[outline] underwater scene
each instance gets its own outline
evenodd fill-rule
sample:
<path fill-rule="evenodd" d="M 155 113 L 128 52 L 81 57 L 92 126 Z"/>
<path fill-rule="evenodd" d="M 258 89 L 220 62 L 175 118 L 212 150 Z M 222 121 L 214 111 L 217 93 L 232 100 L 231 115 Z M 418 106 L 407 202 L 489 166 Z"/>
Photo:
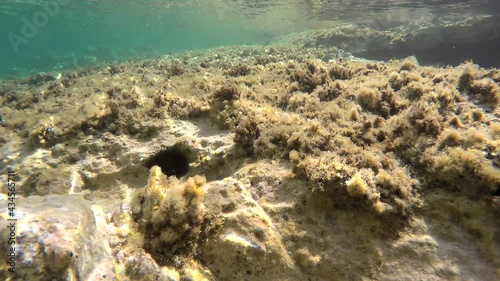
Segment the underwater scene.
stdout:
<path fill-rule="evenodd" d="M 240 281 L 434 280 L 500 280 L 500 0 L 0 0 L 0 280 L 52 280 Z"/>

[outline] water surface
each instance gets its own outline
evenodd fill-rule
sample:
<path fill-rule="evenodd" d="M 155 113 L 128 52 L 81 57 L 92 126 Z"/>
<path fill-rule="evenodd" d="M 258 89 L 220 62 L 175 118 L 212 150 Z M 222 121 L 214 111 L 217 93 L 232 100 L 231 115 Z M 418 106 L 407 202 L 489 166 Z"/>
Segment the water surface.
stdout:
<path fill-rule="evenodd" d="M 104 61 L 121 60 L 155 56 L 177 51 L 208 48 L 225 45 L 264 44 L 278 36 L 294 32 L 312 29 L 319 29 L 352 24 L 384 30 L 420 21 L 431 22 L 482 15 L 496 17 L 499 13 L 500 1 L 482 0 L 379 0 L 375 1 L 353 0 L 146 0 L 4 0 L 0 5 L 0 77 L 17 77 L 39 72 L 83 66 Z"/>

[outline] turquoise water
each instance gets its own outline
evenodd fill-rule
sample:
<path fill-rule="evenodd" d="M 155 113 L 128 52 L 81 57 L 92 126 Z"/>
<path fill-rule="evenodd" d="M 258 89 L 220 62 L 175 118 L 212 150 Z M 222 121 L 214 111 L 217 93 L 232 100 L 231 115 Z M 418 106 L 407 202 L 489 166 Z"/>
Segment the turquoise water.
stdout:
<path fill-rule="evenodd" d="M 255 44 L 265 44 L 275 37 L 298 31 L 331 27 L 351 23 L 367 25 L 382 29 L 390 28 L 426 17 L 439 18 L 456 15 L 465 16 L 479 13 L 494 14 L 498 11 L 498 1 L 401 0 L 366 1 L 358 0 L 189 0 L 182 1 L 168 0 L 94 0 L 88 1 L 66 0 L 0 0 L 0 78 L 14 78 L 39 72 L 73 68 L 106 61 L 122 60 L 156 56 L 178 51 L 209 48 L 226 45 Z"/>
<path fill-rule="evenodd" d="M 3 38 L 0 46 L 1 72 L 14 75 L 46 70 L 47 66 L 54 67 L 79 66 L 97 60 L 105 60 L 122 59 L 163 54 L 173 51 L 213 47 L 222 45 L 260 43 L 270 39 L 270 32 L 247 30 L 237 22 L 230 18 L 238 14 L 230 14 L 223 9 L 215 10 L 215 6 L 207 5 L 201 7 L 197 1 L 87 1 L 79 2 L 72 0 L 19 2 L 8 1 L 1 6 L 0 34 Z"/>

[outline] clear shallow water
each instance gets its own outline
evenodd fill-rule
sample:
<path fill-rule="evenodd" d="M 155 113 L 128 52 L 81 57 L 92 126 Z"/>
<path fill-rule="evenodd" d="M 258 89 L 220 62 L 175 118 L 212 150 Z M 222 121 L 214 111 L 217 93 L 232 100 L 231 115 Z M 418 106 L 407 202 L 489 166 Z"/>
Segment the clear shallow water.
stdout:
<path fill-rule="evenodd" d="M 480 0 L 382 0 L 376 1 L 354 0 L 150 0 L 90 0 L 85 1 L 69 0 L 2 0 L 0 6 L 0 78 L 12 78 L 44 71 L 82 66 L 101 61 L 119 60 L 160 55 L 175 51 L 207 48 L 225 45 L 252 44 L 264 44 L 275 37 L 297 31 L 337 26 L 349 23 L 361 24 L 380 29 L 390 28 L 423 18 L 434 19 L 482 14 L 495 15 L 499 14 L 500 1 Z"/>

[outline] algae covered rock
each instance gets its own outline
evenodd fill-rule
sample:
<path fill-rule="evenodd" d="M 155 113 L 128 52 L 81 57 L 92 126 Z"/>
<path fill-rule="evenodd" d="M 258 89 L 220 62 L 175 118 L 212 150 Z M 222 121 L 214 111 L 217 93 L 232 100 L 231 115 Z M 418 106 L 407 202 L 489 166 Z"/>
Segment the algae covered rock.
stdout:
<path fill-rule="evenodd" d="M 104 215 L 101 208 L 75 195 L 49 195 L 44 197 L 34 196 L 16 200 L 16 272 L 23 275 L 24 280 L 116 280 L 115 264 L 106 237 L 102 231 Z M 11 222 L 6 220 L 8 214 L 2 213 L 0 220 L 0 235 L 5 242 L 10 234 L 7 227 Z M 10 278 L 11 274 L 3 265 L 0 269 L 0 279 Z M 7 201 L 0 198 L 0 208 L 7 211 Z M 7 243 L 1 243 L 0 248 L 1 253 L 7 252 Z"/>
<path fill-rule="evenodd" d="M 134 280 L 155 281 L 165 281 L 176 280 L 172 278 L 168 278 L 162 270 L 149 254 L 142 252 L 127 258 L 126 262 L 125 271 L 127 275 Z"/>
<path fill-rule="evenodd" d="M 210 238 L 207 242 L 200 246 L 199 259 L 212 272 L 217 274 L 218 280 L 300 280 L 300 272 L 284 242 L 283 231 L 278 220 L 274 220 L 271 214 L 278 213 L 282 210 L 288 210 L 294 206 L 284 203 L 279 205 L 260 203 L 255 199 L 250 186 L 232 178 L 210 183 L 210 190 L 207 194 L 206 203 L 210 210 L 222 210 L 225 223 L 220 227 L 218 234 Z"/>

